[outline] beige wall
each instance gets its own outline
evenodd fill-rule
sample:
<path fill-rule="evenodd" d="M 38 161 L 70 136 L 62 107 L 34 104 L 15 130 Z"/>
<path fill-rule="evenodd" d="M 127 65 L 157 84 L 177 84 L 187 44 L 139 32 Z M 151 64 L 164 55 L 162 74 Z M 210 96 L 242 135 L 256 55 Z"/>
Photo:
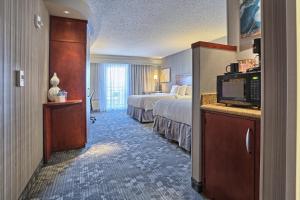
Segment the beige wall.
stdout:
<path fill-rule="evenodd" d="M 297 46 L 296 39 L 297 41 L 296 18 L 296 1 L 292 1 L 288 0 L 286 5 L 287 7 L 286 9 L 288 12 L 286 16 L 288 21 L 287 26 L 287 87 L 288 85 L 287 94 L 287 123 L 286 152 L 286 163 L 287 161 L 286 170 L 286 199 L 296 199 L 296 175 L 296 161 L 297 137 L 296 133 L 297 129 L 297 113 L 295 108 L 298 106 L 297 103 Z"/>
<path fill-rule="evenodd" d="M 212 41 L 209 42 L 220 44 L 227 44 L 228 43 L 228 39 L 227 34 L 226 36 L 216 39 Z"/>
<path fill-rule="evenodd" d="M 296 88 L 297 92 L 297 109 L 296 124 L 298 124 L 296 134 L 296 141 L 297 139 L 296 146 L 297 146 L 296 149 L 296 200 L 300 200 L 300 126 L 299 128 L 300 120 L 300 4 L 298 0 L 296 3 L 296 23 L 297 31 L 296 29 L 297 45 L 297 52 L 296 56 L 297 60 L 296 59 L 297 65 L 297 69 L 296 67 L 297 75 L 297 80 L 296 78 L 297 84 Z"/>
<path fill-rule="evenodd" d="M 42 140 L 43 136 L 42 111 L 42 103 L 46 101 L 46 97 L 48 86 L 48 76 L 49 22 L 48 12 L 42 0 L 1 0 L 0 3 L 0 99 L 0 200 L 16 200 L 19 196 L 28 182 L 33 173 L 42 159 L 43 149 L 43 145 Z M 25 87 L 15 87 L 15 70 L 25 70 Z M 41 30 L 36 30 L 33 23 L 34 14 L 38 14 L 42 17 L 44 25 Z"/>
<path fill-rule="evenodd" d="M 216 76 L 224 74 L 226 72 L 225 69 L 227 65 L 231 63 L 236 61 L 236 52 L 220 50 L 207 48 L 200 48 L 200 62 L 201 60 L 200 67 L 200 92 L 203 93 L 207 93 L 216 92 Z"/>
<path fill-rule="evenodd" d="M 162 89 L 164 92 L 168 92 L 169 91 L 171 86 L 175 84 L 176 84 L 176 75 L 180 75 L 187 74 L 191 75 L 192 73 L 192 49 L 188 49 L 177 53 L 163 58 L 162 61 L 162 68 L 170 68 L 171 70 L 171 81 L 168 85 L 167 83 L 162 83 L 161 85 Z"/>

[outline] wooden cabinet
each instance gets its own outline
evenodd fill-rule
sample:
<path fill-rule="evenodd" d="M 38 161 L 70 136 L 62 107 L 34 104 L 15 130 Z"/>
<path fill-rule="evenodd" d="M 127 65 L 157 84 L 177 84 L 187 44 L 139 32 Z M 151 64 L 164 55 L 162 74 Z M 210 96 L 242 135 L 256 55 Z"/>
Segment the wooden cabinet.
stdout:
<path fill-rule="evenodd" d="M 87 21 L 51 16 L 50 19 L 50 55 L 49 76 L 52 77 L 53 73 L 56 72 L 60 80 L 58 87 L 67 91 L 68 93 L 68 102 L 59 104 L 55 103 L 48 103 L 44 105 L 44 160 L 46 161 L 50 158 L 51 152 L 56 151 L 69 150 L 84 147 L 86 143 L 87 139 L 86 100 L 86 68 L 87 46 Z"/>
<path fill-rule="evenodd" d="M 70 101 L 60 103 L 50 102 L 43 105 L 44 119 L 44 135 L 43 139 L 44 143 L 44 162 L 46 162 L 50 159 L 52 152 L 61 151 L 80 148 L 84 147 L 85 141 L 84 129 L 82 121 L 85 119 L 82 112 L 82 100 L 68 100 Z"/>
<path fill-rule="evenodd" d="M 259 163 L 260 131 L 260 120 L 258 119 L 244 117 L 221 113 L 202 110 L 202 145 L 203 149 L 202 153 L 203 193 L 207 198 L 218 200 L 251 200 L 258 199 L 259 183 Z"/>

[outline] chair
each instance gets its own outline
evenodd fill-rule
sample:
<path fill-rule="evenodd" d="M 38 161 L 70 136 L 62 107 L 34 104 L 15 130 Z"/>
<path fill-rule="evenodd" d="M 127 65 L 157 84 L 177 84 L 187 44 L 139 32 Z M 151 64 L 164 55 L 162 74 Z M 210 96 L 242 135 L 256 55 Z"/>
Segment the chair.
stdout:
<path fill-rule="evenodd" d="M 96 119 L 97 120 L 95 116 L 93 114 L 92 116 L 93 110 L 93 104 L 92 106 L 93 97 L 95 92 L 93 89 L 93 91 L 90 95 L 90 114 L 91 112 L 90 117 L 90 121 L 93 123 L 91 124 L 95 123 Z"/>

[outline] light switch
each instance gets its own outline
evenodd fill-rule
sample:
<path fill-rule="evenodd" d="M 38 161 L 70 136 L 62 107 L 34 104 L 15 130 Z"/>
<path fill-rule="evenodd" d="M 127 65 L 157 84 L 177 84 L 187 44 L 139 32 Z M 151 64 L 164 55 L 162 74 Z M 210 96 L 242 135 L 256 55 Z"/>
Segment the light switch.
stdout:
<path fill-rule="evenodd" d="M 25 78 L 24 71 L 22 70 L 17 70 L 16 73 L 16 86 L 19 87 L 24 87 L 25 83 Z"/>

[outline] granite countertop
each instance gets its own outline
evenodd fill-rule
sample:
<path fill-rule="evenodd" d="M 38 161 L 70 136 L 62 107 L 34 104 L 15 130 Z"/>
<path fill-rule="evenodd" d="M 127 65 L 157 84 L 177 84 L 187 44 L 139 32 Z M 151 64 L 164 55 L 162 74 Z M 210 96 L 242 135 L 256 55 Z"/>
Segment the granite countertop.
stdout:
<path fill-rule="evenodd" d="M 226 104 L 214 103 L 212 104 L 201 105 L 201 109 L 211 111 L 219 112 L 236 115 L 241 116 L 250 117 L 260 119 L 261 117 L 261 110 L 257 109 L 244 108 L 234 107 L 228 107 L 224 105 Z"/>

